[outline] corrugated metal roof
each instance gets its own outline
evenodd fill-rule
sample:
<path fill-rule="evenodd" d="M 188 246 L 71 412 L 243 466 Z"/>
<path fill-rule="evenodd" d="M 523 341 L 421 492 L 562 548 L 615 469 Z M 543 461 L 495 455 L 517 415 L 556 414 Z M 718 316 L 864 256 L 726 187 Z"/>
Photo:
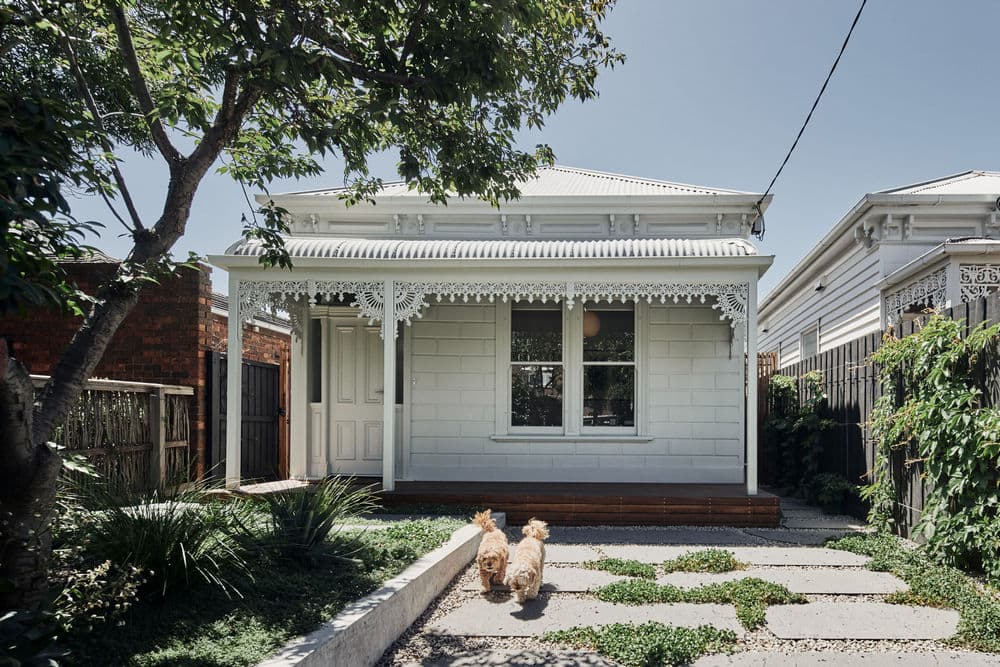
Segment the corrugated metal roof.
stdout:
<path fill-rule="evenodd" d="M 556 165 L 558 166 L 539 168 L 536 178 L 519 185 L 522 197 L 597 196 L 652 196 L 675 195 L 738 195 L 751 193 L 671 182 Z M 376 197 L 390 197 L 403 196 L 426 197 L 426 195 L 402 182 L 386 183 Z M 346 188 L 338 188 L 301 192 L 283 193 L 313 196 L 341 195 Z"/>
<path fill-rule="evenodd" d="M 506 240 L 413 240 L 336 238 L 323 237 L 319 238 L 286 238 L 285 246 L 291 258 L 371 259 L 394 260 L 479 259 L 603 259 L 694 257 L 733 257 L 758 255 L 756 249 L 749 241 L 737 238 L 707 239 L 634 239 L 534 241 Z M 230 247 L 225 254 L 240 256 L 259 256 L 264 253 L 260 242 L 243 240 Z"/>
<path fill-rule="evenodd" d="M 953 195 L 1000 195 L 1000 172 L 975 170 L 965 172 L 933 180 L 882 191 L 877 194 L 910 194 Z"/>

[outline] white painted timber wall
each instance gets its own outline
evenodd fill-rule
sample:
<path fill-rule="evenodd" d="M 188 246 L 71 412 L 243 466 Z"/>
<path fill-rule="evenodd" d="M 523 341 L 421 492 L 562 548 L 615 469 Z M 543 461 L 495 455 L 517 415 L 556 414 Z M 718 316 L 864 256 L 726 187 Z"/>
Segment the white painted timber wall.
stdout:
<path fill-rule="evenodd" d="M 590 439 L 585 436 L 557 439 L 495 441 L 496 307 L 491 305 L 433 305 L 412 325 L 410 354 L 412 368 L 410 440 L 406 449 L 404 478 L 422 480 L 517 481 L 645 481 L 707 483 L 743 481 L 743 336 L 709 306 L 648 306 L 648 330 L 639 332 L 640 359 L 646 359 L 639 371 L 639 382 L 645 382 L 646 405 L 638 405 L 639 437 Z"/>
<path fill-rule="evenodd" d="M 823 290 L 815 290 L 815 283 L 811 283 L 761 316 L 761 327 L 759 348 L 760 352 L 779 352 L 779 366 L 789 365 L 800 361 L 800 334 L 815 326 L 819 327 L 819 348 L 821 352 L 880 329 L 879 284 L 882 274 L 878 249 L 871 251 L 856 245 L 840 262 L 827 271 Z"/>

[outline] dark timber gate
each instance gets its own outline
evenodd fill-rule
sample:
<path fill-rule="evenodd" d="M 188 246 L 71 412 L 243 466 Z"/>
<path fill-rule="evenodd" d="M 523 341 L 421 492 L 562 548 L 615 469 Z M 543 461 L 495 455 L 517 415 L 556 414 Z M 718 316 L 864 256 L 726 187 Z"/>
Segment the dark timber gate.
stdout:
<path fill-rule="evenodd" d="M 244 360 L 242 364 L 241 467 L 241 479 L 246 480 L 278 480 L 279 453 L 280 366 Z M 211 476 L 221 478 L 225 476 L 226 413 L 227 401 L 227 370 L 226 355 L 216 352 L 209 352 L 210 401 L 209 450 L 211 459 L 205 468 Z"/>

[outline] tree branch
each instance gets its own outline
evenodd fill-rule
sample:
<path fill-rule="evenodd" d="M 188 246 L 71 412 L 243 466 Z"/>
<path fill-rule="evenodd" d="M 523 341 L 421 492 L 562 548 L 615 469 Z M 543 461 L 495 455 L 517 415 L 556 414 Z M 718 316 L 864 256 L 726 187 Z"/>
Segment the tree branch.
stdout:
<path fill-rule="evenodd" d="M 423 0 L 415 13 L 414 18 L 409 31 L 403 45 L 399 58 L 400 66 L 405 68 L 406 62 L 414 47 L 419 33 L 421 22 L 429 7 L 429 0 Z"/>
<path fill-rule="evenodd" d="M 79 94 L 84 101 L 93 119 L 93 123 L 97 129 L 101 146 L 107 154 L 113 155 L 113 148 L 107 137 L 107 131 L 102 119 L 102 115 L 90 90 L 70 39 L 66 32 L 58 25 L 53 22 L 57 29 L 59 41 L 69 60 Z M 133 233 L 145 229 L 122 174 L 113 158 L 110 164 L 110 170 L 127 209 L 133 225 L 130 229 Z M 33 12 L 39 17 L 44 17 L 44 13 L 33 1 L 30 5 Z"/>
<path fill-rule="evenodd" d="M 118 37 L 119 47 L 122 54 L 133 90 L 150 129 L 153 140 L 172 170 L 179 167 L 183 158 L 178 150 L 173 146 L 157 113 L 149 90 L 140 68 L 129 26 L 123 8 L 118 4 L 111 6 L 111 13 Z"/>

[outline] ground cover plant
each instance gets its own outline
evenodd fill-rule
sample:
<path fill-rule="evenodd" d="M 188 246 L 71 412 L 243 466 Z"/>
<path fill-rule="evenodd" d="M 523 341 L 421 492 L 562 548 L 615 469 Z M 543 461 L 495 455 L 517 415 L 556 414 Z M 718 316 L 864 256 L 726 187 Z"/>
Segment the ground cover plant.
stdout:
<path fill-rule="evenodd" d="M 927 492 L 914 534 L 925 539 L 928 552 L 940 561 L 965 569 L 980 569 L 996 583 L 1000 577 L 1000 409 L 993 407 L 981 388 L 984 378 L 994 377 L 998 365 L 997 350 L 1000 340 L 1000 325 L 978 325 L 965 335 L 965 323 L 934 314 L 915 334 L 899 339 L 887 335 L 871 360 L 878 365 L 883 392 L 872 414 L 872 431 L 876 444 L 876 458 L 869 485 L 862 492 L 871 505 L 869 522 L 887 532 L 897 532 L 903 524 L 903 513 L 907 511 L 906 493 L 913 477 L 921 478 Z"/>
<path fill-rule="evenodd" d="M 1000 597 L 995 590 L 980 586 L 958 569 L 936 561 L 922 548 L 909 548 L 894 536 L 882 534 L 858 534 L 828 542 L 828 547 L 870 556 L 871 560 L 867 566 L 870 570 L 891 572 L 906 582 L 911 589 L 887 596 L 886 602 L 952 608 L 959 612 L 961 618 L 956 635 L 950 641 L 956 645 L 980 651 L 1000 652 Z"/>
<path fill-rule="evenodd" d="M 738 618 L 747 629 L 752 630 L 764 625 L 767 605 L 777 604 L 794 604 L 807 602 L 806 597 L 791 592 L 784 586 L 756 578 L 744 578 L 687 589 L 640 579 L 630 579 L 612 583 L 594 590 L 594 595 L 604 601 L 632 605 L 662 603 L 711 603 L 734 604 Z"/>
<path fill-rule="evenodd" d="M 665 561 L 662 565 L 664 571 L 668 573 L 676 571 L 718 573 L 733 571 L 747 568 L 748 564 L 738 561 L 732 551 L 720 549 L 705 549 L 688 553 L 673 559 Z"/>
<path fill-rule="evenodd" d="M 632 624 L 613 624 L 597 628 L 591 627 L 576 627 L 565 630 L 547 632 L 542 637 L 543 641 L 568 645 L 575 648 L 587 648 L 592 649 L 628 667 L 657 667 L 690 663 L 702 655 L 729 651 L 736 641 L 735 633 L 705 625 L 694 628 L 670 626 L 654 621 L 638 625 Z"/>
<path fill-rule="evenodd" d="M 176 665 L 223 666 L 231 667 L 258 663 L 294 637 L 309 632 L 337 614 L 345 605 L 374 590 L 426 552 L 444 543 L 465 521 L 448 517 L 396 523 L 389 528 L 342 536 L 358 544 L 354 557 L 359 564 L 326 559 L 313 566 L 296 559 L 264 559 L 251 565 L 252 578 L 239 581 L 240 596 L 227 596 L 220 588 L 196 582 L 188 591 L 138 602 L 120 618 L 119 626 L 97 627 L 94 632 L 71 634 L 66 640 L 74 665 L 126 665 L 142 667 L 164 667 Z"/>
<path fill-rule="evenodd" d="M 612 574 L 647 579 L 655 579 L 656 575 L 656 570 L 653 565 L 630 559 L 604 558 L 594 561 L 587 561 L 581 564 L 586 569 L 606 571 Z"/>

